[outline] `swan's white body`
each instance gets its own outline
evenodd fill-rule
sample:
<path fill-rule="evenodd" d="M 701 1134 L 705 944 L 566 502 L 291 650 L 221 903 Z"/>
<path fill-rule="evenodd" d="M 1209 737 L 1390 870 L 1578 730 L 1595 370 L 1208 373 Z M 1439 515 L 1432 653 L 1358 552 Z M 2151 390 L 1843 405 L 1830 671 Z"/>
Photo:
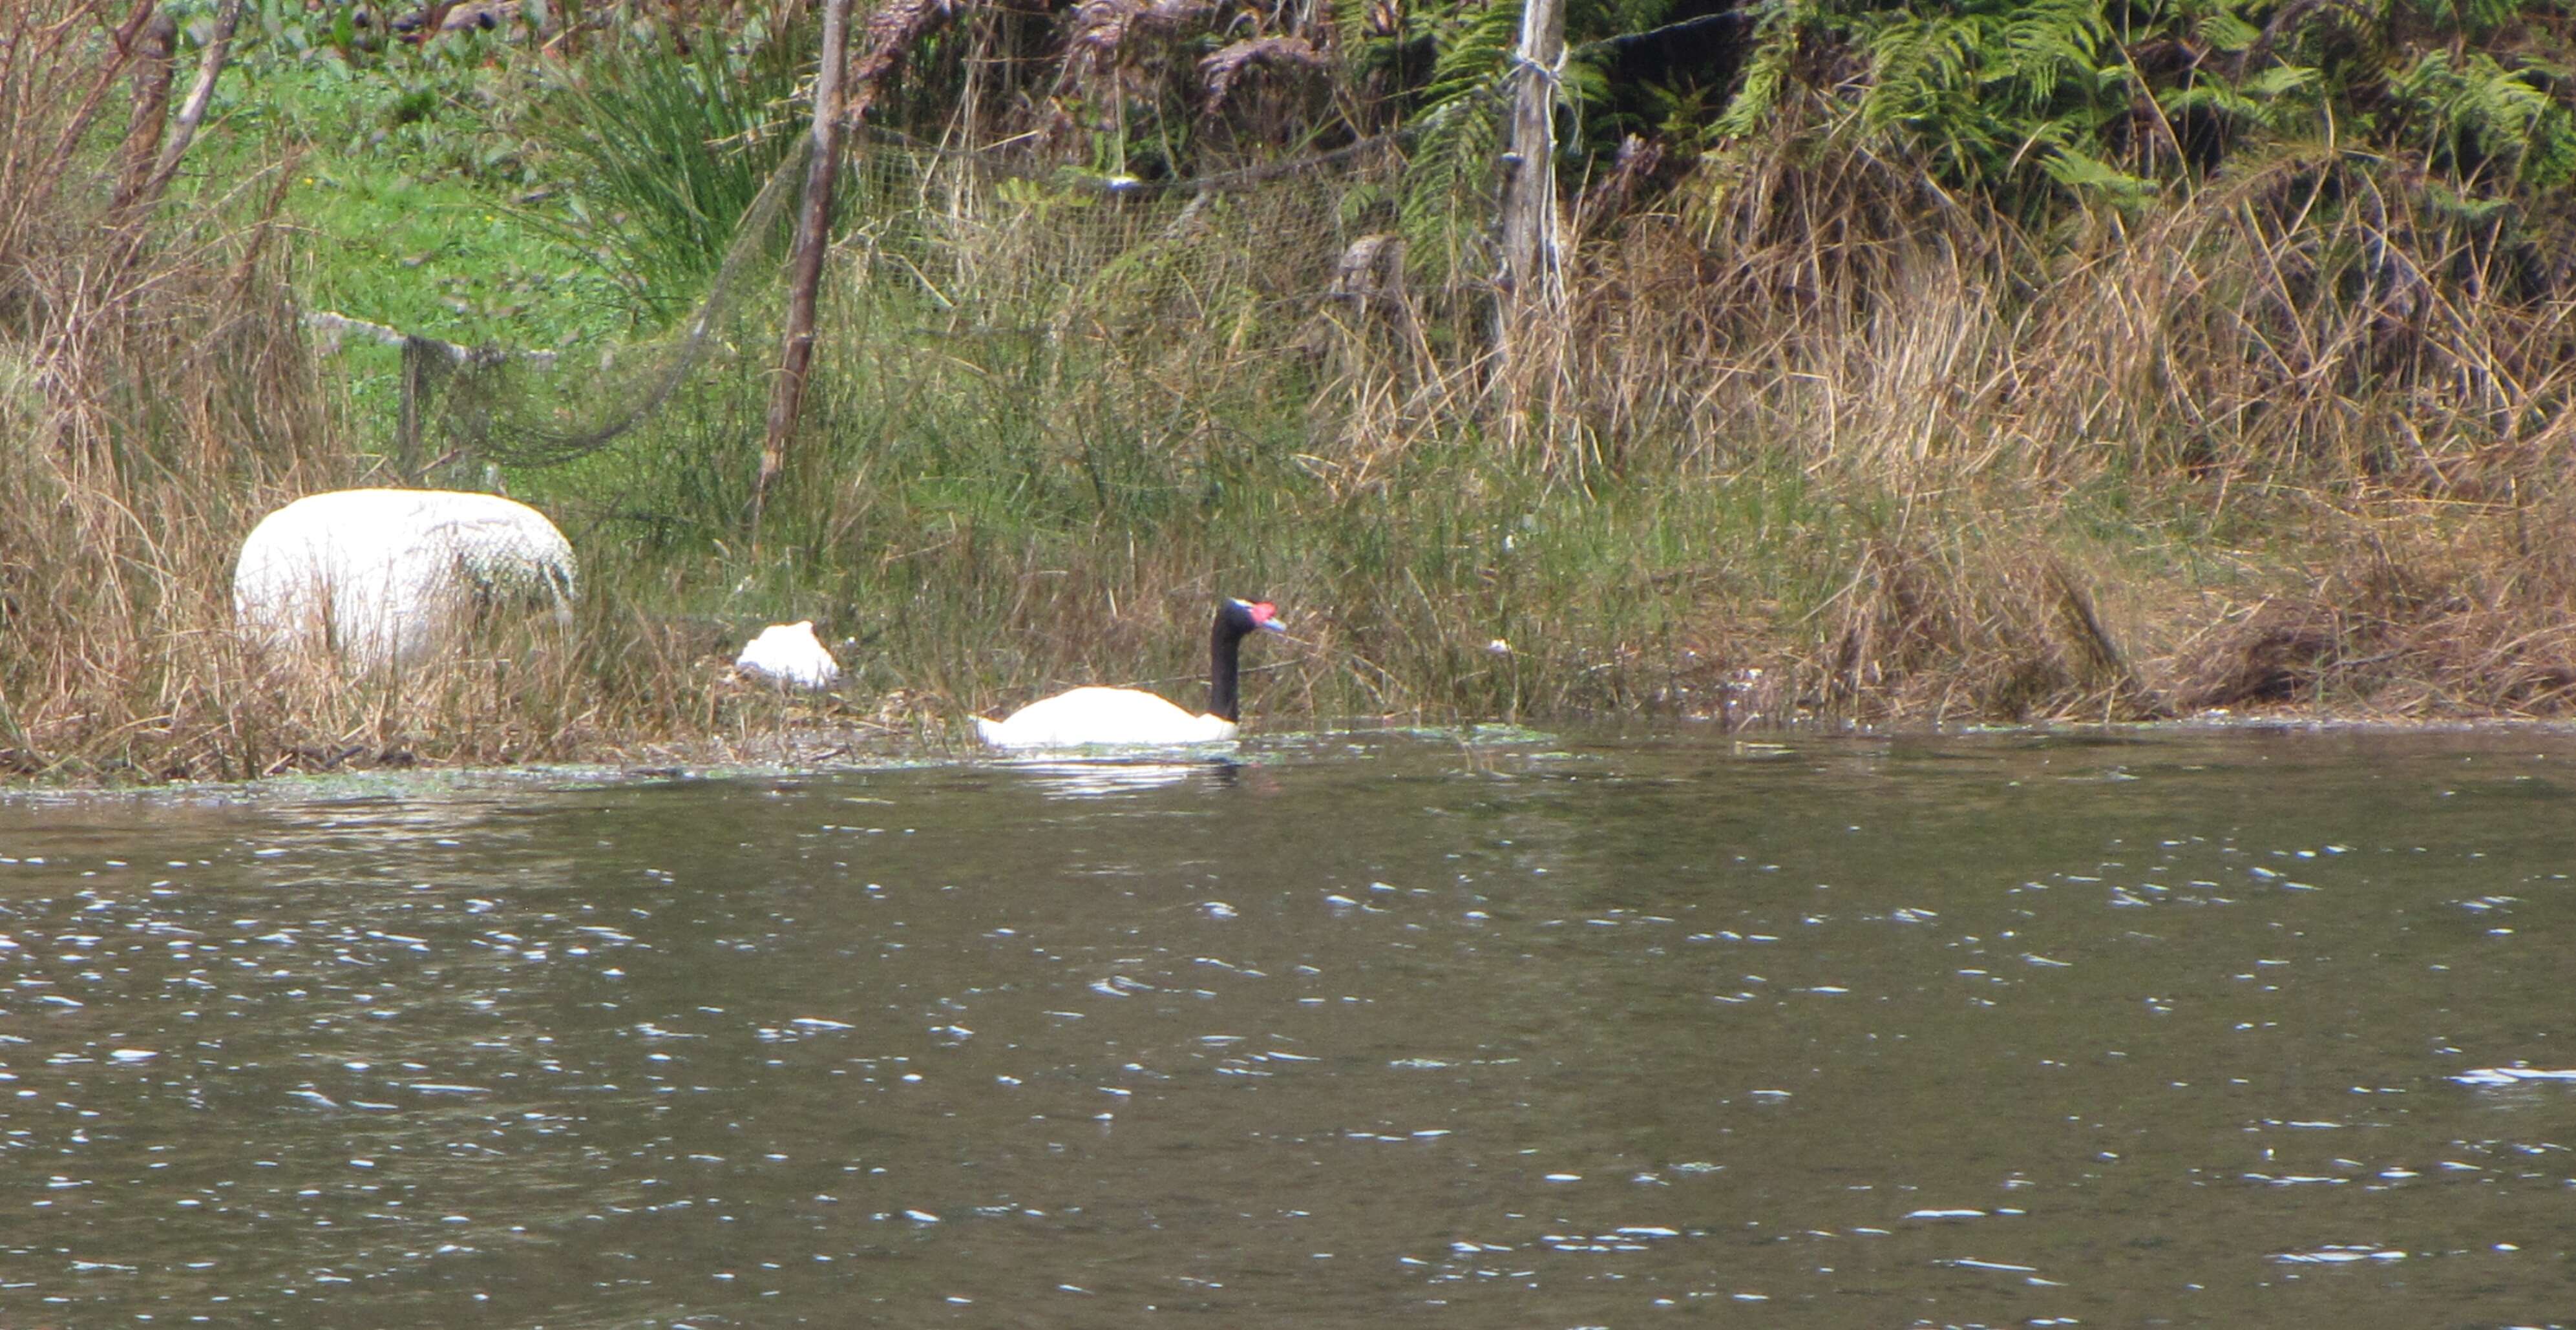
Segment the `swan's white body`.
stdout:
<path fill-rule="evenodd" d="M 245 537 L 234 575 L 236 619 L 247 635 L 271 650 L 338 654 L 355 672 L 413 666 L 450 646 L 481 604 L 517 598 L 548 606 L 568 621 L 578 562 L 561 532 L 538 511 L 497 495 L 451 491 L 364 489 L 313 494 L 269 514 Z"/>
<path fill-rule="evenodd" d="M 1080 687 L 1019 709 L 1002 721 L 975 717 L 978 735 L 986 744 L 1003 748 L 1057 748 L 1105 745 L 1166 746 L 1218 742 L 1236 738 L 1238 724 L 1210 714 L 1194 714 L 1159 696 L 1136 689 Z"/>
<path fill-rule="evenodd" d="M 811 689 L 827 688 L 838 679 L 840 669 L 828 650 L 820 642 L 809 619 L 790 625 L 770 625 L 746 645 L 734 664 L 739 672 L 789 686 Z"/>
<path fill-rule="evenodd" d="M 1093 686 L 1077 688 L 1022 708 L 1001 721 L 975 717 L 978 736 L 990 746 L 1009 749 L 1115 746 L 1158 747 L 1226 742 L 1237 737 L 1239 646 L 1243 637 L 1255 631 L 1285 632 L 1273 604 L 1229 598 L 1221 603 L 1211 626 L 1209 710 L 1195 714 L 1155 694 L 1132 689 Z"/>

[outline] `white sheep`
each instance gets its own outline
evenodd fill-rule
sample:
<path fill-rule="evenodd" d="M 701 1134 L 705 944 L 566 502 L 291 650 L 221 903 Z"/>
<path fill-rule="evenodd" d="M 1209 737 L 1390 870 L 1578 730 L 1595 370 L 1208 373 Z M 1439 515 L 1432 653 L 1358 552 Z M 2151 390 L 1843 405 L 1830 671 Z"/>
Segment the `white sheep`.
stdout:
<path fill-rule="evenodd" d="M 512 601 L 543 604 L 568 621 L 578 562 L 563 534 L 541 513 L 515 501 L 484 493 L 423 490 L 363 489 L 317 494 L 295 501 L 265 517 L 244 540 L 234 575 L 236 620 L 247 635 L 271 650 L 312 653 L 336 650 L 353 673 L 414 666 L 449 646 L 482 608 Z"/>

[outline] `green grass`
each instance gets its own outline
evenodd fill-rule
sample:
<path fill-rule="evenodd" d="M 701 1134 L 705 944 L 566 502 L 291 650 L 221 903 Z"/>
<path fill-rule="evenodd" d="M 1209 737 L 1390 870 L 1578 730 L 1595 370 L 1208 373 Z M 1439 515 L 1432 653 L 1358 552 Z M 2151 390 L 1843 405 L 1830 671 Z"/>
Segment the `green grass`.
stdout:
<path fill-rule="evenodd" d="M 1849 625 L 1882 613 L 1853 569 L 1874 548 L 1959 575 L 1980 545 L 2087 551 L 2081 562 L 2150 580 L 2211 532 L 2122 485 L 2014 514 L 1964 501 L 1911 515 L 1900 494 L 1813 473 L 1791 439 L 1734 441 L 1724 470 L 1672 440 L 1624 440 L 1627 465 L 1570 486 L 1463 425 L 1425 433 L 1364 484 L 1341 490 L 1306 463 L 1345 444 L 1317 436 L 1316 383 L 1295 357 L 960 330 L 946 309 L 896 282 L 856 283 L 836 267 L 799 451 L 756 536 L 745 524 L 773 335 L 766 295 L 733 313 L 714 355 L 641 430 L 559 467 L 508 469 L 510 491 L 555 515 L 584 554 L 597 640 L 637 633 L 685 656 L 726 653 L 761 624 L 811 617 L 843 651 L 855 688 L 895 696 L 932 722 L 1005 705 L 1071 682 L 1145 683 L 1184 696 L 1199 672 L 1204 607 L 1214 594 L 1262 595 L 1284 605 L 1301 642 L 1267 656 L 1249 688 L 1257 711 L 1520 718 L 1652 706 L 1715 707 L 1737 669 L 1792 660 L 1822 671 Z M 399 60 L 352 72 L 328 57 L 262 66 L 228 132 L 244 166 L 300 146 L 286 208 L 302 240 L 296 275 L 305 304 L 461 342 L 526 347 L 620 345 L 670 303 L 638 300 L 639 273 L 680 291 L 707 275 L 687 228 L 753 178 L 692 177 L 659 199 L 616 162 L 697 132 L 667 98 L 620 101 L 635 133 L 576 152 L 546 148 L 615 99 L 597 92 L 551 104 L 522 68 Z M 395 353 L 352 343 L 340 361 L 361 446 L 386 447 L 397 402 Z M 615 243 L 576 248 L 569 201 L 584 183 L 657 225 Z M 2013 624 L 2045 633 L 2044 610 L 1941 606 L 1959 643 Z M 634 384 L 575 355 L 560 377 L 569 401 L 622 401 Z M 1968 534 L 1956 542 L 1907 536 L 1909 521 Z M 1917 632 L 1920 608 L 1897 607 L 1889 631 Z"/>
<path fill-rule="evenodd" d="M 542 349 L 611 337 L 623 329 L 614 287 L 580 254 L 541 226 L 461 181 L 417 178 L 396 166 L 363 160 L 307 162 L 287 206 L 307 236 L 302 284 L 309 305 L 464 344 Z"/>
<path fill-rule="evenodd" d="M 255 41 L 227 71 L 199 155 L 204 191 L 234 187 L 273 168 L 292 171 L 282 211 L 297 240 L 294 280 L 301 305 L 468 346 L 547 351 L 612 343 L 632 332 L 636 312 L 597 254 L 563 223 L 573 164 L 530 134 L 530 111 L 550 96 L 534 66 L 485 38 L 347 57 L 325 45 L 301 44 L 289 37 Z M 364 339 L 346 340 L 339 359 L 364 447 L 388 448 L 399 401 L 400 352 Z"/>
<path fill-rule="evenodd" d="M 1267 597 L 1283 605 L 1300 645 L 1269 651 L 1251 691 L 1255 706 L 1297 714 L 1522 717 L 1659 704 L 1704 705 L 1729 670 L 1769 658 L 1849 578 L 1846 504 L 1782 459 L 1727 474 L 1676 466 L 1605 478 L 1593 492 L 1551 483 L 1469 437 L 1432 438 L 1405 454 L 1383 483 L 1337 494 L 1306 469 L 1308 388 L 1293 366 L 1255 364 L 1158 389 L 1152 354 L 1095 346 L 1049 357 L 1013 340 L 926 338 L 927 310 L 894 292 L 830 312 L 802 447 L 754 548 L 740 522 L 759 441 L 763 356 L 747 355 L 703 377 L 668 413 L 610 450 L 555 470 L 513 474 L 513 492 L 556 514 L 586 553 L 595 581 L 647 613 L 733 643 L 762 623 L 814 618 L 864 689 L 907 694 L 928 715 L 952 719 L 1081 681 L 1143 684 L 1186 696 L 1202 667 L 1205 605 L 1218 593 Z"/>
<path fill-rule="evenodd" d="M 1200 667 L 1198 618 L 1212 594 L 1263 594 L 1286 605 L 1310 652 L 1275 653 L 1263 678 L 1302 709 L 1508 715 L 1620 703 L 1653 693 L 1691 663 L 1752 656 L 1732 630 L 1810 611 L 1836 587 L 1835 505 L 1791 465 L 1728 474 L 1651 470 L 1608 479 L 1593 492 L 1548 484 L 1471 436 L 1434 437 L 1405 453 L 1381 483 L 1338 494 L 1305 467 L 1312 385 L 1293 362 L 1214 365 L 1174 390 L 1135 349 L 951 333 L 936 307 L 878 287 L 831 310 L 798 463 L 754 546 L 741 521 L 759 441 L 767 335 L 758 314 L 733 331 L 744 352 L 707 367 L 646 429 L 569 466 L 510 472 L 511 491 L 555 513 L 582 547 L 597 594 L 714 648 L 763 622 L 817 618 L 829 639 L 861 642 L 856 677 L 948 712 L 995 706 L 1063 681 L 1190 679 Z M 655 231 L 611 263 L 568 242 L 564 208 L 576 180 L 618 182 L 594 154 L 551 153 L 526 137 L 547 120 L 512 99 L 537 95 L 523 70 L 398 53 L 353 70 L 329 54 L 248 62 L 226 131 L 235 169 L 301 148 L 285 207 L 301 239 L 296 277 L 304 304 L 473 345 L 608 345 L 632 327 L 637 259 L 675 242 Z M 400 365 L 391 349 L 351 343 L 341 357 L 360 437 L 381 450 L 391 435 Z M 627 108 L 664 137 L 684 132 L 672 107 Z"/>

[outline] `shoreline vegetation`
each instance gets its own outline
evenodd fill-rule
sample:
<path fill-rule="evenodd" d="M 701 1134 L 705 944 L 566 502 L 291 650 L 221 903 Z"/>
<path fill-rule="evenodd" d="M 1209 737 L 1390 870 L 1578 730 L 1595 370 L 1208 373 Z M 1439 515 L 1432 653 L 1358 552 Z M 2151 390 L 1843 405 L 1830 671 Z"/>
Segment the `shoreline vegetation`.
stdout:
<path fill-rule="evenodd" d="M 0 12 L 0 781 L 222 780 L 385 763 L 670 762 L 965 744 L 966 720 L 1083 682 L 1195 695 L 1208 606 L 1222 593 L 1278 602 L 1290 639 L 1244 681 L 1253 731 L 1339 717 L 1436 724 L 1682 715 L 1734 726 L 2165 720 L 2212 714 L 2448 721 L 2569 716 L 2576 684 L 2576 6 L 2470 0 L 2180 0 L 2167 4 L 1659 0 L 1568 8 L 1557 123 L 1558 258 L 1549 316 L 1497 355 L 1495 249 L 1517 5 L 1096 0 L 1078 7 L 862 2 L 849 72 L 865 117 L 845 158 L 801 422 L 755 506 L 818 20 L 797 0 L 434 6 L 416 15 L 305 0 L 40 0 Z M 231 632 L 232 556 L 262 515 L 314 491 L 386 484 L 501 490 L 553 517 L 584 565 L 570 630 L 489 623 L 455 659 L 385 679 L 260 658 Z M 832 694 L 799 700 L 732 678 L 730 657 L 763 624 L 814 619 L 845 672 Z M 418 335 L 399 349 L 315 327 L 317 314 Z M 528 353 L 453 360 L 430 343 Z"/>

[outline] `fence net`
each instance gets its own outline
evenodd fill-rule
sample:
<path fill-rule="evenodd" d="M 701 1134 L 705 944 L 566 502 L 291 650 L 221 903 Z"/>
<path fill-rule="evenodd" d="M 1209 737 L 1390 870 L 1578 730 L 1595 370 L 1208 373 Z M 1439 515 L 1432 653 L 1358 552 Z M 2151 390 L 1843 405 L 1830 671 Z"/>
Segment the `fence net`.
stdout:
<path fill-rule="evenodd" d="M 943 333 L 1012 333 L 1050 338 L 1217 337 L 1236 344 L 1293 341 L 1332 306 L 1389 299 L 1401 289 L 1403 244 L 1393 238 L 1400 153 L 1386 138 L 1300 159 L 1183 181 L 1148 181 L 1017 163 L 873 135 L 845 158 L 827 284 L 840 284 L 825 306 L 848 308 L 847 297 L 899 297 L 910 318 L 933 321 Z M 666 334 L 619 343 L 596 353 L 520 354 L 407 339 L 400 465 L 413 478 L 482 464 L 554 465 L 600 450 L 647 423 L 717 357 L 759 365 L 774 353 L 788 215 L 804 176 L 805 148 L 783 159 L 743 217 L 703 299 Z"/>

